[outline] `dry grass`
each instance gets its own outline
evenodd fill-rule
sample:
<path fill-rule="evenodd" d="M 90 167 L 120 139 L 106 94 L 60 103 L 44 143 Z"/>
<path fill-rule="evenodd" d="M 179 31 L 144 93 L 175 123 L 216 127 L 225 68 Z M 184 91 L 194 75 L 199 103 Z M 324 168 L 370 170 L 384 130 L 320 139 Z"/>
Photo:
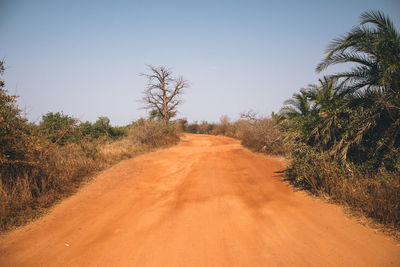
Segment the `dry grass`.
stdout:
<path fill-rule="evenodd" d="M 18 171 L 0 172 L 0 230 L 6 230 L 23 224 L 39 216 L 49 207 L 59 200 L 73 193 L 84 182 L 97 172 L 103 170 L 120 161 L 158 148 L 176 144 L 179 140 L 179 134 L 172 125 L 167 128 L 161 123 L 144 121 L 143 124 L 134 125 L 126 138 L 110 143 L 106 140 L 96 139 L 88 140 L 63 146 L 52 144 L 43 149 L 36 163 L 19 169 L 17 165 L 7 167 L 11 169 L 18 169 Z M 145 135 L 151 132 L 151 136 Z"/>
<path fill-rule="evenodd" d="M 291 162 L 286 174 L 289 182 L 318 196 L 328 197 L 331 202 L 343 205 L 349 209 L 353 213 L 365 216 L 364 222 L 372 218 L 377 225 L 384 225 L 387 232 L 392 232 L 398 238 L 399 234 L 395 232 L 400 230 L 400 173 L 396 172 L 391 172 L 381 169 L 374 173 L 369 174 L 351 165 L 331 160 L 329 156 L 312 151 L 305 147 L 299 146 L 291 149 Z"/>
<path fill-rule="evenodd" d="M 130 131 L 128 135 L 130 139 L 134 142 L 146 147 L 162 147 L 169 144 L 177 143 L 179 140 L 179 131 L 177 125 L 174 123 L 170 123 L 166 125 L 163 121 L 145 120 L 138 120 L 135 124 Z"/>
<path fill-rule="evenodd" d="M 283 155 L 285 151 L 284 134 L 273 118 L 263 118 L 241 119 L 231 123 L 226 117 L 222 117 L 220 123 L 215 125 L 212 134 L 229 136 L 230 137 L 241 140 L 241 144 L 255 152 L 259 152 L 271 155 Z"/>

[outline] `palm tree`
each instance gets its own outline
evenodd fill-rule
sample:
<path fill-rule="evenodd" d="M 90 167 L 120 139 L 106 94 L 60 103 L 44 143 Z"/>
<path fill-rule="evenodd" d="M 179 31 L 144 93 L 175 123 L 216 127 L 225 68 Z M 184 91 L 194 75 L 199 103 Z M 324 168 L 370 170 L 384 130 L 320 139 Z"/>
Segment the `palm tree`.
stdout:
<path fill-rule="evenodd" d="M 348 121 L 348 108 L 346 99 L 341 96 L 340 93 L 341 88 L 336 78 L 331 78 L 324 76 L 323 79 L 319 79 L 319 84 L 313 84 L 309 85 L 308 93 L 308 97 L 313 103 L 313 107 L 316 118 L 316 127 L 312 130 L 310 138 L 313 138 L 316 144 L 318 144 L 321 150 L 328 150 L 335 146 L 337 141 L 343 132 Z"/>
<path fill-rule="evenodd" d="M 299 94 L 297 93 L 293 94 L 293 95 L 292 99 L 286 100 L 284 103 L 285 106 L 281 109 L 280 113 L 282 116 L 282 118 L 291 118 L 289 119 L 300 117 L 298 118 L 303 118 L 309 115 L 311 111 L 311 103 L 310 103 L 308 98 L 308 94 L 306 90 L 302 89 Z"/>
<path fill-rule="evenodd" d="M 363 161 L 373 158 L 384 158 L 386 154 L 399 156 L 400 146 L 400 35 L 389 18 L 379 11 L 370 11 L 362 14 L 360 24 L 345 35 L 333 40 L 328 47 L 326 57 L 317 67 L 318 73 L 332 65 L 344 63 L 351 63 L 356 64 L 349 71 L 338 73 L 330 77 L 340 80 L 342 88 L 337 92 L 348 101 L 348 106 L 352 111 L 351 123 L 347 127 L 337 145 L 337 149 L 341 150 L 344 159 L 350 151 L 354 158 Z"/>
<path fill-rule="evenodd" d="M 382 13 L 378 11 L 370 11 L 362 14 L 360 24 L 345 35 L 335 39 L 331 43 L 328 47 L 326 57 L 317 67 L 317 73 L 332 65 L 344 63 L 353 63 L 357 64 L 349 71 L 339 73 L 332 76 L 342 78 L 347 87 L 347 93 L 352 93 L 360 89 L 392 92 L 399 95 L 400 75 L 400 36 L 390 19 Z"/>
<path fill-rule="evenodd" d="M 319 80 L 319 84 L 310 84 L 308 88 L 303 89 L 298 93 L 294 94 L 292 99 L 285 101 L 285 105 L 280 112 L 280 122 L 284 124 L 289 131 L 291 137 L 296 137 L 298 141 L 302 141 L 322 151 L 329 151 L 335 146 L 343 133 L 348 122 L 348 116 L 347 100 L 340 95 L 340 86 L 335 78 L 325 77 Z"/>
<path fill-rule="evenodd" d="M 299 93 L 295 93 L 292 98 L 284 102 L 284 106 L 279 113 L 278 122 L 286 128 L 287 128 L 289 134 L 288 137 L 298 139 L 304 141 L 308 140 L 308 138 L 312 129 L 312 125 L 314 124 L 313 119 L 311 115 L 312 111 L 312 104 L 309 100 L 308 93 L 306 89 L 302 89 Z"/>

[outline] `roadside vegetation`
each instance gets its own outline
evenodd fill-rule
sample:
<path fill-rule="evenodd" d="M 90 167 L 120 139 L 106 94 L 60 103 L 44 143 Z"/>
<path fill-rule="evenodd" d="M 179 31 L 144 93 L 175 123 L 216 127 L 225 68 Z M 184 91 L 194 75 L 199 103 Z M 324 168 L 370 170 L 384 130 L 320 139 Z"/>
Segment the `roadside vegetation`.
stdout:
<path fill-rule="evenodd" d="M 288 155 L 291 162 L 286 174 L 289 181 L 318 195 L 326 194 L 334 201 L 346 205 L 384 224 L 400 229 L 400 35 L 389 18 L 380 12 L 373 11 L 362 13 L 360 24 L 347 33 L 335 39 L 329 44 L 325 58 L 316 68 L 320 72 L 333 65 L 351 63 L 349 70 L 324 77 L 317 83 L 302 89 L 286 102 L 280 113 L 279 121 L 287 133 Z"/>
<path fill-rule="evenodd" d="M 218 123 L 200 122 L 189 123 L 184 119 L 172 121 L 182 100 L 183 89 L 188 88 L 188 82 L 181 77 L 173 77 L 170 68 L 148 66 L 148 73 L 141 75 L 147 78 L 147 85 L 143 93 L 142 103 L 149 112 L 149 119 L 140 119 L 125 127 L 113 127 L 107 117 L 99 117 L 96 122 L 81 122 L 61 112 L 44 114 L 39 124 L 30 123 L 22 115 L 16 104 L 16 96 L 9 95 L 4 88 L 4 82 L 0 81 L 0 230 L 24 223 L 61 198 L 71 193 L 90 175 L 119 161 L 147 151 L 177 143 L 181 132 L 221 135 L 239 139 L 243 145 L 254 151 L 275 155 L 285 155 L 289 163 L 284 178 L 295 186 L 307 190 L 313 194 L 326 197 L 393 229 L 400 230 L 400 35 L 390 19 L 377 10 L 362 13 L 360 24 L 345 34 L 333 40 L 328 46 L 325 57 L 315 70 L 321 72 L 333 65 L 349 66 L 347 71 L 324 76 L 316 83 L 302 89 L 285 102 L 280 112 L 269 117 L 262 117 L 251 111 L 241 114 L 239 120 L 233 121 L 224 115 Z M 4 71 L 3 62 L 0 62 L 0 73 Z"/>
<path fill-rule="evenodd" d="M 274 114 L 272 117 L 265 117 L 259 116 L 254 111 L 250 110 L 250 111 L 240 114 L 240 119 L 235 121 L 231 121 L 228 116 L 221 116 L 219 123 L 209 123 L 204 121 L 200 123 L 196 122 L 188 124 L 185 120 L 180 121 L 184 132 L 193 133 L 217 135 L 223 135 L 240 140 L 242 145 L 252 150 L 252 151 L 266 153 L 272 155 L 283 155 L 285 152 L 285 145 L 283 128 L 277 124 L 277 118 Z"/>
<path fill-rule="evenodd" d="M 16 103 L 17 97 L 9 94 L 5 88 L 4 82 L 0 80 L 0 226 L 0 230 L 4 230 L 21 225 L 43 213 L 46 209 L 62 198 L 71 194 L 83 183 L 89 181 L 91 176 L 97 172 L 106 168 L 122 160 L 162 147 L 178 143 L 180 134 L 174 122 L 166 125 L 164 121 L 153 119 L 140 119 L 125 127 L 115 127 L 110 124 L 110 120 L 106 117 L 99 117 L 96 122 L 80 122 L 76 119 L 61 112 L 50 112 L 42 116 L 39 124 L 30 123 L 23 116 Z M 4 64 L 0 61 L 0 73 L 4 73 Z"/>
<path fill-rule="evenodd" d="M 364 215 L 394 230 L 400 230 L 400 35 L 389 18 L 377 11 L 362 13 L 360 24 L 347 33 L 333 40 L 328 46 L 325 57 L 315 70 L 320 72 L 333 65 L 351 66 L 347 71 L 323 77 L 316 83 L 302 89 L 285 103 L 279 114 L 274 114 L 269 118 L 258 118 L 254 112 L 243 113 L 238 121 L 232 122 L 225 116 L 217 123 L 212 124 L 205 122 L 188 124 L 183 122 L 185 132 L 223 135 L 239 139 L 243 145 L 255 151 L 270 154 L 285 154 L 289 164 L 285 174 L 286 180 L 295 186 L 348 207 L 354 212 Z"/>

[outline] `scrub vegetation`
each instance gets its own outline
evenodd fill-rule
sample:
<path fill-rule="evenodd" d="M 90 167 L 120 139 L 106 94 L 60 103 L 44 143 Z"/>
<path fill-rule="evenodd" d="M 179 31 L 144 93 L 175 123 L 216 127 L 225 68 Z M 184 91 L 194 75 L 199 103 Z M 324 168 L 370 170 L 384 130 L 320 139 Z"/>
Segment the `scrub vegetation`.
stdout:
<path fill-rule="evenodd" d="M 43 213 L 46 209 L 62 198 L 71 194 L 83 183 L 89 181 L 92 175 L 124 159 L 179 142 L 179 133 L 174 123 L 166 125 L 162 121 L 147 119 L 141 119 L 123 127 L 115 127 L 110 124 L 110 120 L 106 117 L 99 117 L 96 122 L 80 122 L 76 119 L 61 112 L 50 112 L 42 116 L 42 120 L 37 124 L 30 123 L 23 117 L 22 112 L 16 105 L 17 97 L 9 94 L 4 88 L 4 82 L 0 81 L 0 88 L 0 230 L 4 230 L 21 225 Z M 4 71 L 4 64 L 0 62 L 1 75 Z"/>
<path fill-rule="evenodd" d="M 253 111 L 241 114 L 239 120 L 233 121 L 224 115 L 218 123 L 201 122 L 188 123 L 186 119 L 171 121 L 182 101 L 181 94 L 188 84 L 182 77 L 173 78 L 171 70 L 166 67 L 149 67 L 149 73 L 143 75 L 149 80 L 142 101 L 150 112 L 149 119 L 141 119 L 123 127 L 113 127 L 107 117 L 101 117 L 95 122 L 81 122 L 61 112 L 44 114 L 39 124 L 28 123 L 16 105 L 16 96 L 9 95 L 4 88 L 4 81 L 0 82 L 0 230 L 25 223 L 61 198 L 71 193 L 92 174 L 106 168 L 119 161 L 147 151 L 177 143 L 180 131 L 227 136 L 239 139 L 243 145 L 257 152 L 286 156 L 289 163 L 284 178 L 295 186 L 316 195 L 326 197 L 393 229 L 400 230 L 400 35 L 390 19 L 378 10 L 361 14 L 360 24 L 330 43 L 324 58 L 315 69 L 320 72 L 333 65 L 350 66 L 347 71 L 325 76 L 315 83 L 303 88 L 286 101 L 279 113 L 266 117 L 259 116 Z M 3 62 L 0 62 L 0 73 L 4 72 Z"/>
<path fill-rule="evenodd" d="M 328 46 L 325 57 L 317 67 L 318 72 L 337 64 L 352 63 L 350 70 L 323 77 L 317 84 L 310 85 L 294 95 L 281 110 L 279 121 L 287 133 L 288 153 L 291 163 L 286 173 L 288 180 L 295 185 L 306 189 L 316 194 L 326 194 L 335 201 L 347 205 L 382 223 L 400 229 L 400 35 L 389 18 L 379 11 L 364 12 L 360 18 L 360 24 L 347 33 L 333 40 Z"/>
<path fill-rule="evenodd" d="M 285 145 L 283 128 L 277 124 L 277 116 L 267 117 L 258 116 L 254 111 L 250 110 L 250 111 L 240 114 L 240 119 L 232 122 L 228 116 L 221 116 L 219 123 L 209 123 L 204 121 L 200 123 L 196 122 L 189 124 L 185 121 L 181 121 L 181 126 L 184 132 L 193 133 L 217 135 L 222 135 L 241 140 L 242 145 L 256 152 L 260 152 L 267 153 L 271 155 L 283 155 L 285 152 Z"/>
<path fill-rule="evenodd" d="M 391 229 L 400 229 L 400 35 L 390 19 L 377 10 L 361 14 L 360 24 L 345 34 L 333 40 L 328 46 L 325 57 L 316 69 L 318 73 L 333 65 L 349 63 L 351 67 L 346 71 L 323 77 L 316 83 L 302 89 L 285 102 L 279 114 L 272 114 L 271 118 L 257 118 L 253 112 L 244 113 L 238 121 L 232 122 L 226 117 L 222 117 L 218 124 L 210 124 L 205 122 L 186 125 L 185 131 L 192 132 L 226 135 L 240 139 L 243 145 L 256 151 L 272 154 L 285 154 L 289 164 L 285 174 L 287 180 L 295 186 L 349 207 L 355 212 L 369 217 Z"/>

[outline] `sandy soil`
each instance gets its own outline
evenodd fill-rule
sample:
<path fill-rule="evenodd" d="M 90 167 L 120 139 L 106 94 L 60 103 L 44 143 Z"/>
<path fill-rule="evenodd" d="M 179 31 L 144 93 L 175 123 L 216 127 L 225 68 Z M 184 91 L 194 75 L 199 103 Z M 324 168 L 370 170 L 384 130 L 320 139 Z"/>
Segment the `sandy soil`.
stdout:
<path fill-rule="evenodd" d="M 400 246 L 379 233 L 375 233 L 344 216 L 340 208 L 312 199 L 301 192 L 295 192 L 282 181 L 277 171 L 283 170 L 282 161 L 254 154 L 241 147 L 238 141 L 221 137 L 198 135 L 187 135 L 180 145 L 167 150 L 149 154 L 118 164 L 97 177 L 95 181 L 73 196 L 56 205 L 48 215 L 29 225 L 0 237 L 0 266 L 7 266 L 400 266 Z"/>

